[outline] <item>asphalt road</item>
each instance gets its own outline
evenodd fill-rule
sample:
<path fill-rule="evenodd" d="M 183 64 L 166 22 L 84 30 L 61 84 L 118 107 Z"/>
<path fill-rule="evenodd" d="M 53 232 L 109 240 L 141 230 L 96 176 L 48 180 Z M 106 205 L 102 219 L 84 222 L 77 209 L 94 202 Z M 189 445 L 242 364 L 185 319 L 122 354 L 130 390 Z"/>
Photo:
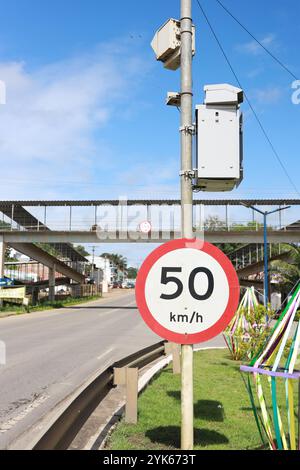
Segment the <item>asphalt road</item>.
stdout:
<path fill-rule="evenodd" d="M 6 365 L 0 367 L 0 449 L 6 448 L 12 441 L 79 386 L 90 376 L 98 370 L 103 370 L 114 361 L 160 340 L 144 324 L 135 306 L 134 296 L 132 292 L 117 291 L 106 299 L 61 310 L 55 310 L 5 318 L 0 319 L 0 340 L 6 343 Z"/>
<path fill-rule="evenodd" d="M 17 437 L 25 432 L 43 416 L 52 409 L 97 371 L 104 370 L 113 362 L 129 354 L 161 340 L 145 326 L 135 306 L 134 292 L 116 291 L 104 299 L 64 309 L 54 310 L 4 318 L 0 318 L 0 340 L 6 343 L 6 365 L 0 365 L 0 449 L 9 448 Z M 207 346 L 223 346 L 222 340 L 216 339 Z"/>

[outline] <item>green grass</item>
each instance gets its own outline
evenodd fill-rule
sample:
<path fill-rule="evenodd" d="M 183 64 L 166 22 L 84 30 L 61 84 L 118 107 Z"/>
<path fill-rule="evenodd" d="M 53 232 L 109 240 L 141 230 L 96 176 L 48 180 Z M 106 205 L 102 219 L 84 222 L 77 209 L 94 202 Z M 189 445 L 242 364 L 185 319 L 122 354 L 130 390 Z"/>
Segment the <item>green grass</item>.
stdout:
<path fill-rule="evenodd" d="M 194 409 L 195 449 L 218 450 L 258 449 L 267 448 L 263 446 L 258 432 L 248 396 L 239 369 L 239 364 L 231 359 L 227 350 L 209 350 L 194 353 Z M 180 375 L 172 375 L 172 371 L 169 366 L 157 376 L 140 396 L 138 402 L 139 413 L 137 425 L 130 425 L 121 420 L 112 433 L 107 443 L 107 448 L 112 450 L 143 449 L 149 450 L 162 449 L 169 450 L 178 449 L 180 445 Z M 280 409 L 285 409 L 284 387 L 278 387 L 278 399 Z"/>
<path fill-rule="evenodd" d="M 59 300 L 52 302 L 47 301 L 39 303 L 38 305 L 33 306 L 29 306 L 29 312 L 33 312 L 40 311 L 55 309 L 70 307 L 75 305 L 92 301 L 101 298 L 101 295 L 94 295 L 96 296 L 78 297 L 71 297 L 64 300 Z M 22 306 L 8 304 L 1 308 L 0 309 L 0 316 L 2 311 L 4 313 L 20 314 L 27 313 L 26 308 Z"/>

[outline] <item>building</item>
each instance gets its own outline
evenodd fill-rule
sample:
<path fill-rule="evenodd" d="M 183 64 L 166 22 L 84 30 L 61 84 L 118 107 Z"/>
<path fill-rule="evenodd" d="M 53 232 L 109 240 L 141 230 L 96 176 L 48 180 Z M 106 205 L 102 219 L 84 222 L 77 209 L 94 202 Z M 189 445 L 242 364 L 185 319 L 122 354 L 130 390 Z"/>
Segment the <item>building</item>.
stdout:
<path fill-rule="evenodd" d="M 92 267 L 91 277 L 98 283 L 102 283 L 103 288 L 103 292 L 107 292 L 107 290 L 112 284 L 115 279 L 115 269 L 109 259 L 99 256 L 94 256 L 90 255 L 86 257 L 93 266 L 94 264 L 94 270 Z"/>

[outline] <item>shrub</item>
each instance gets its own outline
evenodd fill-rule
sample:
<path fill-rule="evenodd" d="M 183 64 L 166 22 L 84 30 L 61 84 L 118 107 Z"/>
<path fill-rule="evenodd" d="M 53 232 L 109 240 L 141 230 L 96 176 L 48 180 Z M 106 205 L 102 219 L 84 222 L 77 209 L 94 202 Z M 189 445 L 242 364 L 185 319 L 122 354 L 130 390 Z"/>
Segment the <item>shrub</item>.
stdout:
<path fill-rule="evenodd" d="M 245 326 L 236 329 L 233 336 L 233 340 L 235 345 L 233 356 L 234 360 L 251 360 L 257 355 L 264 345 L 271 332 L 270 321 L 274 314 L 269 307 L 267 311 L 263 305 L 258 305 L 248 311 L 248 309 L 242 309 L 239 314 L 245 318 Z M 268 312 L 269 321 L 268 323 L 265 316 Z"/>

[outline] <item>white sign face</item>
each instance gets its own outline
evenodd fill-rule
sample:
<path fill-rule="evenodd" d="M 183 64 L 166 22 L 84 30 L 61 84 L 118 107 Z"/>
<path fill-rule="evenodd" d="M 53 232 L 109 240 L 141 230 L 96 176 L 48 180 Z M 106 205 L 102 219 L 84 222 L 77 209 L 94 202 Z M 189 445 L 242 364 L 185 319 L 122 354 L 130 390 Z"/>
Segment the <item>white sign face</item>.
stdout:
<path fill-rule="evenodd" d="M 141 232 L 144 233 L 149 233 L 151 230 L 151 226 L 150 222 L 146 221 L 144 221 L 140 223 L 139 227 Z"/>
<path fill-rule="evenodd" d="M 166 243 L 151 253 L 144 263 L 138 275 L 136 290 L 137 303 L 141 314 L 150 328 L 158 334 L 166 339 L 180 343 L 191 343 L 204 341 L 219 334 L 227 325 L 236 311 L 239 299 L 239 285 L 237 276 L 233 267 L 229 260 L 219 249 L 208 243 L 193 243 L 184 239 Z"/>
<path fill-rule="evenodd" d="M 209 255 L 201 251 L 187 248 L 172 251 L 161 257 L 153 266 L 148 275 L 145 286 L 145 295 L 147 304 L 157 322 L 164 327 L 176 333 L 193 334 L 207 329 L 215 324 L 223 313 L 228 302 L 229 294 L 229 287 L 226 275 L 219 263 Z"/>

